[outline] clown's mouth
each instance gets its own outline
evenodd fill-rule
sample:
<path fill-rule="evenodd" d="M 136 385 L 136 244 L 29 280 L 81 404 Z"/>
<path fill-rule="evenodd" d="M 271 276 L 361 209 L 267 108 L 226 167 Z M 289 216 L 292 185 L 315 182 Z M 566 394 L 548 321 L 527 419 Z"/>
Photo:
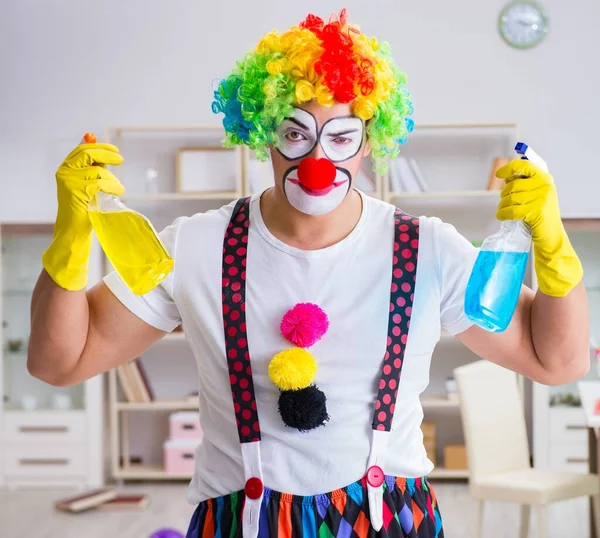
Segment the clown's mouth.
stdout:
<path fill-rule="evenodd" d="M 348 182 L 347 178 L 340 181 L 335 181 L 329 186 L 322 189 L 311 189 L 301 184 L 297 178 L 288 177 L 287 180 L 294 184 L 299 186 L 305 193 L 311 196 L 324 196 L 330 193 L 333 189 L 343 185 Z"/>

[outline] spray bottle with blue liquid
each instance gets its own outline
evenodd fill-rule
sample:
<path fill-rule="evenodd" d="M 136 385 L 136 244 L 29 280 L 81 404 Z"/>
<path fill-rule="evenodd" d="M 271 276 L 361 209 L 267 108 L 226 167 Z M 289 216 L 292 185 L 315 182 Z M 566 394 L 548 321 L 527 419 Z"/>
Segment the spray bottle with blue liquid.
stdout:
<path fill-rule="evenodd" d="M 481 247 L 466 288 L 465 299 L 465 314 L 475 324 L 491 332 L 502 332 L 507 328 L 514 314 L 520 293 L 531 248 L 532 235 L 529 228 L 523 221 L 504 221 L 499 231 L 485 239 Z M 516 152 L 546 172 L 548 171 L 547 165 L 535 151 L 520 141 L 515 148 Z"/>

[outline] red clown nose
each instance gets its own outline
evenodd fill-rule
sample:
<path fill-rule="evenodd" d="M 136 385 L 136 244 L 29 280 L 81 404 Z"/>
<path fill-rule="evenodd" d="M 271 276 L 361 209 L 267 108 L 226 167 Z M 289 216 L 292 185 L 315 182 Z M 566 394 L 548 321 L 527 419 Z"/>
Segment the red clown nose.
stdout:
<path fill-rule="evenodd" d="M 332 185 L 335 179 L 337 172 L 335 166 L 330 160 L 322 158 L 318 160 L 314 158 L 310 157 L 304 159 L 300 164 L 298 168 L 298 178 L 303 187 L 313 190 L 322 190 Z"/>

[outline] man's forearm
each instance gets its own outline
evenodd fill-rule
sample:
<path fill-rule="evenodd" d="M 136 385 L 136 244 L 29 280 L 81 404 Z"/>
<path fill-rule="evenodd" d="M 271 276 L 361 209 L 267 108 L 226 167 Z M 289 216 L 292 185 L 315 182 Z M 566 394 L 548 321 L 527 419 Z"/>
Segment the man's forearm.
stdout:
<path fill-rule="evenodd" d="M 532 337 L 537 355 L 545 370 L 560 384 L 579 379 L 585 375 L 590 368 L 589 349 L 589 320 L 587 294 L 584 286 L 582 281 L 563 297 L 552 297 L 538 291 L 533 302 L 531 316 Z"/>
<path fill-rule="evenodd" d="M 89 308 L 85 290 L 77 291 L 68 291 L 55 284 L 46 271 L 42 271 L 33 293 L 31 308 L 31 332 L 27 363 L 30 373 L 43 381 L 53 384 L 59 384 L 75 367 L 85 347 L 89 324 Z"/>

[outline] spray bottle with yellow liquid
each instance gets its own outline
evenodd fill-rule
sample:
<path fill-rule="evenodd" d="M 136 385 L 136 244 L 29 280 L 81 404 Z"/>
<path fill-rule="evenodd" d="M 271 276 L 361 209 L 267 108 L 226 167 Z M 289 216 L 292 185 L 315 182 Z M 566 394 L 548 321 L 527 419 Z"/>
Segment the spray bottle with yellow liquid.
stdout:
<path fill-rule="evenodd" d="M 162 282 L 173 268 L 174 262 L 166 250 L 150 221 L 143 215 L 129 208 L 116 196 L 100 192 L 92 198 L 89 204 L 89 217 L 102 249 L 117 272 L 134 294 L 141 295 L 148 293 Z M 92 133 L 86 133 L 81 143 L 96 143 L 96 136 Z"/>

